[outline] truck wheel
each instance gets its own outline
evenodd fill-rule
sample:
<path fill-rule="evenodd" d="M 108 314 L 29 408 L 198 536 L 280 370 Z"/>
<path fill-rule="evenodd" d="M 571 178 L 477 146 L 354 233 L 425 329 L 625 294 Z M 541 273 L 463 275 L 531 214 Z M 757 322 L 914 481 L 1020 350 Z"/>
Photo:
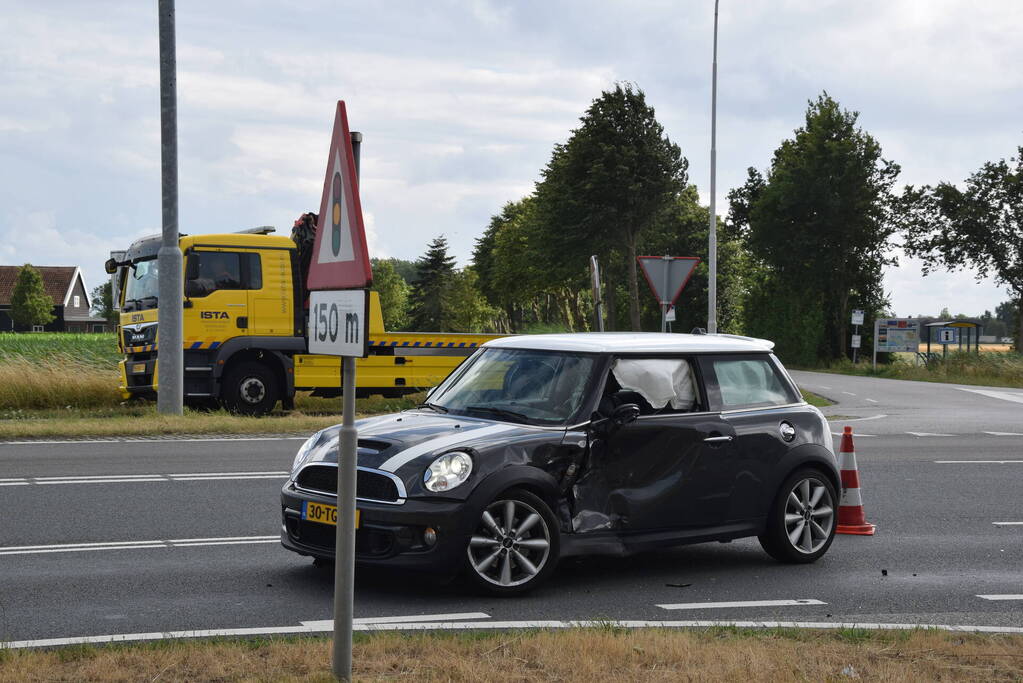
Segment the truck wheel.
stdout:
<path fill-rule="evenodd" d="M 263 415 L 272 411 L 279 398 L 279 383 L 275 372 L 265 364 L 254 362 L 242 362 L 230 368 L 226 375 L 222 385 L 221 398 L 224 404 L 230 411 L 248 415 Z"/>

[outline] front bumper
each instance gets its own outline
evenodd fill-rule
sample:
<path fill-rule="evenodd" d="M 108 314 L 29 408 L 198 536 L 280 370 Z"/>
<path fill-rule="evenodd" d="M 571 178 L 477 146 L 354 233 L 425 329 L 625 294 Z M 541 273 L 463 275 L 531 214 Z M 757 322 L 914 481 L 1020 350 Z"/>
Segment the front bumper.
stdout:
<path fill-rule="evenodd" d="M 406 499 L 401 506 L 357 500 L 357 507 L 360 511 L 360 527 L 356 530 L 355 558 L 356 564 L 419 570 L 440 573 L 451 573 L 457 570 L 460 556 L 464 552 L 471 529 L 466 526 L 465 502 Z M 296 490 L 290 480 L 281 491 L 282 517 L 281 542 L 284 547 L 297 553 L 324 559 L 333 559 L 335 554 L 335 527 L 301 519 L 303 501 L 311 501 L 333 505 L 337 503 L 335 496 Z M 432 547 L 425 542 L 423 532 L 429 527 L 436 531 L 437 541 Z"/>

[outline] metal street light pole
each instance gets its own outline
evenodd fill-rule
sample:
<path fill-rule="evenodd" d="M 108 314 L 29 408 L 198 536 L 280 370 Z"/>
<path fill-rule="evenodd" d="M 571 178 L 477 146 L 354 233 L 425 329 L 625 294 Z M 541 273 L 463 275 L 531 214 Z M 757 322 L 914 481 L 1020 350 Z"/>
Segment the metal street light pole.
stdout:
<path fill-rule="evenodd" d="M 714 11 L 713 55 L 712 72 L 712 111 L 711 130 L 710 175 L 709 233 L 709 268 L 708 291 L 708 333 L 717 333 L 717 252 L 716 179 L 716 106 L 717 84 L 717 54 L 718 8 L 719 0 L 715 0 Z"/>
<path fill-rule="evenodd" d="M 174 0 L 158 0 L 159 26 L 162 183 L 162 240 L 158 255 L 158 385 L 157 407 L 160 414 L 182 414 L 183 390 L 183 308 L 182 255 L 179 247 L 176 108 L 176 65 Z"/>

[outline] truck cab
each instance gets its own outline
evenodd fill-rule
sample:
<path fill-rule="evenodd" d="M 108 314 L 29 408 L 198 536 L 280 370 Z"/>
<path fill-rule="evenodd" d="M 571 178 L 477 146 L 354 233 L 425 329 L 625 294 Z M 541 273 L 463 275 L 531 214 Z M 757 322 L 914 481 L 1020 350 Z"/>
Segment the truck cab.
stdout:
<path fill-rule="evenodd" d="M 194 407 L 222 406 L 239 413 L 266 414 L 280 401 L 289 409 L 296 390 L 308 390 L 325 397 L 340 394 L 340 361 L 335 357 L 308 354 L 306 295 L 302 286 L 305 277 L 297 245 L 291 238 L 269 234 L 273 228 L 259 228 L 239 233 L 180 236 L 184 273 L 183 327 L 185 404 Z M 362 396 L 373 392 L 396 397 L 438 384 L 465 357 L 494 335 L 415 333 L 385 333 L 378 294 L 371 291 L 369 337 L 370 357 L 358 360 L 357 389 Z M 125 357 L 120 364 L 120 389 L 123 397 L 154 398 L 158 389 L 158 252 L 162 239 L 155 235 L 135 241 L 120 260 L 108 262 L 108 271 L 116 273 L 120 321 L 117 344 Z"/>

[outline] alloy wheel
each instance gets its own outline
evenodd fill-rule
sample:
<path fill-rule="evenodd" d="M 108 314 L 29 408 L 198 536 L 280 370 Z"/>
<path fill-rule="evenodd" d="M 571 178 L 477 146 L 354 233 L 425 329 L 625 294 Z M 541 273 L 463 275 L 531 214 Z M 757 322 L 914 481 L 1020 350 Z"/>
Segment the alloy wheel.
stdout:
<path fill-rule="evenodd" d="M 823 483 L 813 478 L 806 478 L 798 480 L 788 494 L 784 514 L 785 533 L 793 548 L 802 554 L 813 554 L 826 544 L 831 536 L 835 518 L 834 504 L 830 493 Z"/>
<path fill-rule="evenodd" d="M 549 559 L 551 550 L 550 530 L 542 515 L 530 505 L 522 501 L 509 499 L 492 502 L 482 514 L 478 527 L 470 539 L 467 549 L 470 565 L 479 577 L 492 584 L 505 587 L 518 586 L 527 583 L 539 574 Z"/>

